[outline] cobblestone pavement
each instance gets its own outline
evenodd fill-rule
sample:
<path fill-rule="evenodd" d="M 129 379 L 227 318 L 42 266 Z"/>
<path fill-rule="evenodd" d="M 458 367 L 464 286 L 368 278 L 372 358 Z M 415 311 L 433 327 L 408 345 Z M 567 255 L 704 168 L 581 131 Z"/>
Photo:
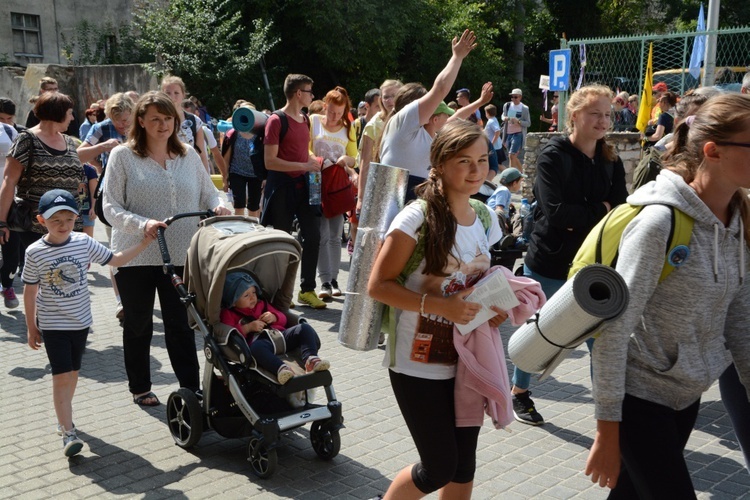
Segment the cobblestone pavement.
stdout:
<path fill-rule="evenodd" d="M 418 456 L 394 401 L 382 360 L 382 351 L 359 352 L 342 347 L 336 340 L 343 300 L 334 300 L 325 311 L 301 310 L 320 334 L 323 345 L 322 354 L 331 360 L 336 394 L 343 404 L 346 428 L 341 431 L 341 453 L 329 463 L 318 459 L 310 445 L 308 427 L 286 434 L 279 450 L 279 469 L 273 477 L 263 480 L 254 477 L 246 460 L 247 439 L 225 439 L 209 431 L 190 452 L 175 446 L 165 423 L 165 405 L 143 410 L 131 402 L 122 358 L 121 335 L 107 269 L 94 265 L 89 275 L 94 320 L 74 402 L 75 422 L 86 445 L 80 456 L 64 459 L 51 399 L 51 372 L 45 353 L 27 348 L 23 309 L 0 310 L 2 410 L 0 414 L 0 498 L 207 498 L 219 495 L 223 498 L 367 499 L 385 491 L 392 477 Z M 588 354 L 579 349 L 546 382 L 532 385 L 534 398 L 547 423 L 539 428 L 513 423 L 509 432 L 493 430 L 487 421 L 480 435 L 474 499 L 574 498 L 604 499 L 607 492 L 592 484 L 582 473 L 594 430 Z M 699 497 L 723 499 L 750 498 L 750 476 L 745 468 L 715 385 L 703 398 L 698 424 L 687 446 L 687 459 Z M 165 348 L 159 309 L 154 310 L 155 332 L 151 351 L 154 390 L 164 403 L 176 384 Z M 339 283 L 347 283 L 348 258 L 345 253 Z M 96 238 L 105 242 L 104 230 L 98 224 Z M 504 327 L 506 341 L 511 329 Z"/>

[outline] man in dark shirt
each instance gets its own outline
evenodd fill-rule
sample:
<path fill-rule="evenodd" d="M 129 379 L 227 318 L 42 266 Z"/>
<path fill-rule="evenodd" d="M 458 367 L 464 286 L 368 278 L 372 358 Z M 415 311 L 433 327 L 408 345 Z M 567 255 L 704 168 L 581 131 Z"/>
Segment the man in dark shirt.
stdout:
<path fill-rule="evenodd" d="M 296 215 L 302 242 L 303 251 L 301 261 L 301 289 L 298 296 L 299 302 L 317 309 L 325 308 L 326 304 L 317 297 L 315 278 L 319 251 L 321 206 L 309 204 L 308 172 L 320 172 L 321 165 L 309 150 L 310 135 L 309 122 L 302 109 L 309 107 L 314 98 L 312 90 L 313 80 L 305 75 L 291 74 L 285 78 L 284 91 L 287 100 L 286 104 L 280 111 L 285 115 L 286 129 L 282 135 L 282 118 L 277 114 L 272 114 L 265 123 L 264 158 L 268 173 L 264 194 L 265 203 L 262 216 L 263 225 L 290 232 Z"/>

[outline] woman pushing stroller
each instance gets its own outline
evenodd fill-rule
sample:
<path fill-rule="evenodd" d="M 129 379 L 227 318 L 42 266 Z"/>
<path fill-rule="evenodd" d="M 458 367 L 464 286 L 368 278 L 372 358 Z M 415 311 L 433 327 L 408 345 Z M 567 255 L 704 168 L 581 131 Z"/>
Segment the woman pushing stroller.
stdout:
<path fill-rule="evenodd" d="M 284 385 L 295 376 L 294 371 L 277 356 L 275 346 L 266 329 L 278 330 L 285 346 L 284 352 L 300 348 L 303 362 L 307 373 L 329 370 L 330 365 L 329 361 L 321 359 L 318 355 L 319 338 L 314 329 L 307 323 L 302 323 L 290 328 L 285 328 L 287 321 L 286 316 L 261 297 L 261 287 L 250 274 L 244 271 L 235 271 L 227 274 L 223 290 L 220 318 L 222 323 L 235 328 L 246 338 L 252 355 L 260 368 L 267 370 L 276 375 L 279 384 Z"/>

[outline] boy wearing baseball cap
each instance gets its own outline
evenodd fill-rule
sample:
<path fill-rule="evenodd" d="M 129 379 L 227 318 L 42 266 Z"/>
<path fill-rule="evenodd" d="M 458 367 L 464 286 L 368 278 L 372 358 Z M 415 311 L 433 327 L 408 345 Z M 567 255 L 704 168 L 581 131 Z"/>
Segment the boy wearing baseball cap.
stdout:
<path fill-rule="evenodd" d="M 63 450 L 66 457 L 74 456 L 82 450 L 83 442 L 77 437 L 72 418 L 72 403 L 87 337 L 92 322 L 91 307 L 87 284 L 87 272 L 91 262 L 118 267 L 127 263 L 150 244 L 151 240 L 146 235 L 138 245 L 114 254 L 106 247 L 84 233 L 73 233 L 73 227 L 79 215 L 78 203 L 69 191 L 58 189 L 46 192 L 40 199 L 37 219 L 49 232 L 27 248 L 22 277 L 25 286 L 23 295 L 29 346 L 37 351 L 44 342 L 52 372 L 54 409 L 58 420 L 58 435 L 63 436 Z"/>

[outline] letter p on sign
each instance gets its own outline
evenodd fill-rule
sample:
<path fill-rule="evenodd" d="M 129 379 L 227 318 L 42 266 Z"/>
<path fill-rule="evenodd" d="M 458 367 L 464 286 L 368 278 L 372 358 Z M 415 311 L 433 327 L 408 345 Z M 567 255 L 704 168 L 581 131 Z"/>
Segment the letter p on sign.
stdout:
<path fill-rule="evenodd" d="M 570 71 L 570 67 L 571 53 L 570 49 L 558 50 L 550 51 L 549 68 L 550 82 L 549 86 L 551 91 L 565 91 L 569 89 Z"/>

